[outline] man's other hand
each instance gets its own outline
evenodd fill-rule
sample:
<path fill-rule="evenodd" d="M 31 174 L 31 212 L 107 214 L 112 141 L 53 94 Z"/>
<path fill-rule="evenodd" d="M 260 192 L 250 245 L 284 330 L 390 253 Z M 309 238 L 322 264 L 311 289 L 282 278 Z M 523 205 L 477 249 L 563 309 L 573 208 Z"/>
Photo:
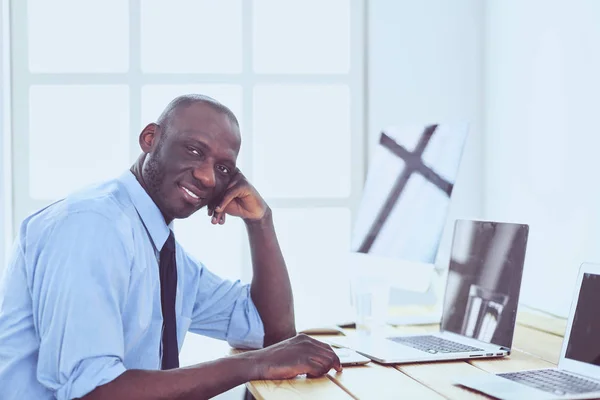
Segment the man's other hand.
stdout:
<path fill-rule="evenodd" d="M 318 377 L 328 373 L 332 367 L 338 372 L 342 371 L 342 366 L 338 357 L 329 345 L 303 334 L 300 334 L 296 336 L 261 350 L 256 351 L 256 364 L 258 379 L 273 380 L 290 379 L 302 374 L 307 374 L 308 377 Z"/>

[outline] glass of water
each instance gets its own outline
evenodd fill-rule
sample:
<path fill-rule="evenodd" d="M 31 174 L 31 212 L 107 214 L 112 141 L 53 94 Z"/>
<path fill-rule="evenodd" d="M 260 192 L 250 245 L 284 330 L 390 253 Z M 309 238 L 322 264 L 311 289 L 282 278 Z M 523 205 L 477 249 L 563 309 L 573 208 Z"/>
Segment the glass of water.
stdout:
<path fill-rule="evenodd" d="M 509 298 L 506 294 L 497 292 L 472 284 L 470 287 L 469 294 L 465 316 L 462 327 L 462 333 L 467 336 L 486 342 L 490 343 L 495 332 Z"/>
<path fill-rule="evenodd" d="M 390 294 L 391 287 L 384 279 L 368 278 L 363 277 L 355 279 L 352 285 L 352 301 L 356 319 L 356 328 L 358 333 L 372 335 L 384 335 L 387 325 Z"/>

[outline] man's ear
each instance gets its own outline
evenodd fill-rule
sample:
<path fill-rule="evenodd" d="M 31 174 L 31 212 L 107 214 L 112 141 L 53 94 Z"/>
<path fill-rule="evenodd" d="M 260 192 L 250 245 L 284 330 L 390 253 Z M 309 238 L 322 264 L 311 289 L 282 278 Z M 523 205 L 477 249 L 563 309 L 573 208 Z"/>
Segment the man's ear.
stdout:
<path fill-rule="evenodd" d="M 159 134 L 160 126 L 155 123 L 150 123 L 143 129 L 139 136 L 139 143 L 142 150 L 146 154 L 152 151 L 158 142 L 160 133 Z"/>

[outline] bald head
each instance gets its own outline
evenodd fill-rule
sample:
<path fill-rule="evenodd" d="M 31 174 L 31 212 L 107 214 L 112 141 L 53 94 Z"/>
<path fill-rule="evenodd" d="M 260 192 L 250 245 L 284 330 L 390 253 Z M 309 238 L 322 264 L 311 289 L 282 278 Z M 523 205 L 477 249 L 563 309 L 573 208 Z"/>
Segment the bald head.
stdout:
<path fill-rule="evenodd" d="M 217 101 L 207 96 L 194 94 L 177 97 L 169 103 L 156 122 L 148 124 L 140 133 L 139 142 L 143 152 L 138 161 L 138 180 L 143 183 L 144 188 L 158 207 L 167 222 L 177 218 L 186 218 L 199 209 L 218 200 L 224 192 L 237 170 L 236 164 L 240 149 L 241 141 L 238 122 L 232 111 Z"/>
<path fill-rule="evenodd" d="M 171 125 L 173 117 L 180 111 L 196 103 L 201 103 L 210 107 L 216 111 L 226 115 L 231 122 L 231 123 L 235 125 L 239 132 L 239 124 L 237 119 L 233 112 L 226 106 L 214 99 L 208 96 L 199 94 L 188 94 L 177 97 L 170 102 L 158 118 L 157 123 L 162 126 L 164 130 L 170 130 L 167 128 Z"/>

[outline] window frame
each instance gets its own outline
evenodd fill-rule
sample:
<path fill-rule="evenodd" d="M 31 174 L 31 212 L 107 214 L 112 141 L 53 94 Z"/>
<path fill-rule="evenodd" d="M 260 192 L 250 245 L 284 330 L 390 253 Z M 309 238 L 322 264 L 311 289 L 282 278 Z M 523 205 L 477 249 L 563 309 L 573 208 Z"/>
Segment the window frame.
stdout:
<path fill-rule="evenodd" d="M 11 42 L 18 42 L 19 46 L 12 46 L 12 66 L 15 91 L 11 99 L 14 104 L 29 105 L 29 89 L 32 85 L 111 84 L 124 84 L 129 87 L 130 127 L 130 158 L 135 159 L 139 154 L 138 133 L 142 111 L 142 89 L 144 85 L 213 84 L 227 84 L 240 85 L 242 89 L 242 118 L 247 130 L 242 132 L 244 143 L 241 156 L 250 169 L 244 173 L 253 182 L 253 98 L 255 84 L 346 84 L 350 92 L 351 166 L 350 194 L 346 197 L 330 198 L 322 197 L 266 198 L 271 208 L 287 208 L 340 207 L 349 209 L 352 218 L 360 200 L 366 168 L 368 150 L 367 145 L 366 119 L 367 113 L 365 96 L 367 55 L 365 50 L 367 19 L 366 0 L 348 0 L 350 11 L 350 68 L 347 74 L 255 73 L 253 63 L 253 0 L 242 0 L 242 70 L 241 74 L 183 73 L 143 73 L 141 66 L 141 5 L 143 0 L 129 0 L 129 71 L 122 73 L 33 73 L 29 71 L 27 34 L 28 28 L 27 13 L 28 1 L 12 1 L 10 19 L 14 26 Z M 20 221 L 32 211 L 43 207 L 51 201 L 32 199 L 29 193 L 29 162 L 27 149 L 29 148 L 28 135 L 20 134 L 29 131 L 29 107 L 13 107 L 12 114 L 14 126 L 12 147 L 16 154 L 25 154 L 14 159 L 14 167 L 11 173 L 15 206 L 10 213 L 12 221 Z M 243 257 L 241 277 L 244 281 L 251 278 L 250 258 L 243 243 Z M 15 227 L 10 227 L 14 235 Z"/>

